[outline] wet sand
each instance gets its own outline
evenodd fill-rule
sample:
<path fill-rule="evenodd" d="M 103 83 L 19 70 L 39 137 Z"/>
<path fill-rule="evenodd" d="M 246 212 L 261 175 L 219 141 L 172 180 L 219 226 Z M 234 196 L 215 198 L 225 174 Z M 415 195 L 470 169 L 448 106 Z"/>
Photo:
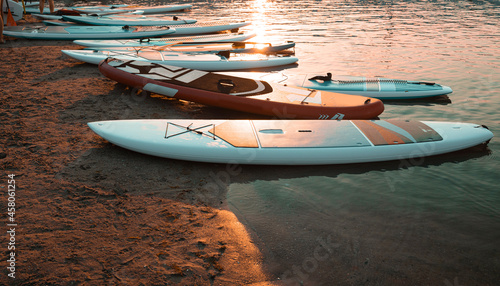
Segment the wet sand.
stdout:
<path fill-rule="evenodd" d="M 217 177 L 226 169 L 225 165 L 199 164 L 194 168 L 191 163 L 145 156 L 112 145 L 93 133 L 85 124 L 90 121 L 135 118 L 193 118 L 219 110 L 179 101 L 137 96 L 134 91 L 102 76 L 96 66 L 82 63 L 64 56 L 59 50 L 78 48 L 69 41 L 36 41 L 7 38 L 7 43 L 0 46 L 1 91 L 0 112 L 0 158 L 2 173 L 2 205 L 7 206 L 8 174 L 15 174 L 15 251 L 15 279 L 8 277 L 7 263 L 9 237 L 3 234 L 0 239 L 3 254 L 0 284 L 27 285 L 68 284 L 83 285 L 195 285 L 240 285 L 249 284 L 268 285 L 269 279 L 262 267 L 262 257 L 246 229 L 226 207 L 226 181 Z M 2 208 L 2 221 L 7 221 L 7 210 Z M 4 232 L 10 229 L 2 223 Z"/>

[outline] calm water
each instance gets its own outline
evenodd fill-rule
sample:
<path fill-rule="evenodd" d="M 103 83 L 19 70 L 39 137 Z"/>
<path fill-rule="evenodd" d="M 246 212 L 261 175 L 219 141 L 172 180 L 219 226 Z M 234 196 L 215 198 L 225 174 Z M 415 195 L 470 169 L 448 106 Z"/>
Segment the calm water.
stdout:
<path fill-rule="evenodd" d="M 299 74 L 306 73 L 378 76 L 403 79 L 432 81 L 453 87 L 450 103 L 432 102 L 388 103 L 380 119 L 401 118 L 409 119 L 471 122 L 487 125 L 497 137 L 490 141 L 488 152 L 474 151 L 409 161 L 341 166 L 281 167 L 263 167 L 243 166 L 242 173 L 232 177 L 228 197 L 229 206 L 252 232 L 263 253 L 268 267 L 275 277 L 290 284 L 323 285 L 498 285 L 500 264 L 500 124 L 498 112 L 500 108 L 500 3 L 496 1 L 291 1 L 233 1 L 174 2 L 194 4 L 195 8 L 183 16 L 203 20 L 248 20 L 254 24 L 245 30 L 259 33 L 254 40 L 271 41 L 293 40 L 297 43 L 296 52 L 300 65 L 285 72 Z"/>

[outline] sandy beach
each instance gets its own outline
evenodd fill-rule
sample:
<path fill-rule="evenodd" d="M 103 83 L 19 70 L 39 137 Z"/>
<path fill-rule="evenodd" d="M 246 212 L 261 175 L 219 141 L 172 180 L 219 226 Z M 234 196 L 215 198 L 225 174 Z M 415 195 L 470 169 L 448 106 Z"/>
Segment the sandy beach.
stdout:
<path fill-rule="evenodd" d="M 9 236 L 3 235 L 0 240 L 3 250 L 1 284 L 24 285 L 64 284 L 69 285 L 117 285 L 121 284 L 142 285 L 236 285 L 251 284 L 266 285 L 269 279 L 262 267 L 262 257 L 246 229 L 227 208 L 225 201 L 226 187 L 223 175 L 226 165 L 198 164 L 193 168 L 192 163 L 145 156 L 116 147 L 97 136 L 85 124 L 97 120 L 134 118 L 192 118 L 215 115 L 218 110 L 184 102 L 143 96 L 102 76 L 96 66 L 82 63 L 64 56 L 59 50 L 78 48 L 69 41 L 35 41 L 7 38 L 7 43 L 0 46 L 1 62 L 0 141 L 0 158 L 3 177 L 0 185 L 3 190 L 1 198 L 3 207 L 7 205 L 8 175 L 15 174 L 15 250 L 15 279 L 8 277 L 7 263 Z M 7 221 L 7 211 L 2 211 L 2 220 Z"/>

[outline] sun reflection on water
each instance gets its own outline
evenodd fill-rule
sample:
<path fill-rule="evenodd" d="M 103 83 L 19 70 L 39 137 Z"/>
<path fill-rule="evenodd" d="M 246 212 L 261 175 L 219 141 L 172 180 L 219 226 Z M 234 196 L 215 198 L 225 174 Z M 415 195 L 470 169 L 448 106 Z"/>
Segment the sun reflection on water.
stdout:
<path fill-rule="evenodd" d="M 275 10 L 275 4 L 273 1 L 263 0 L 255 0 L 249 3 L 250 15 L 250 21 L 252 22 L 252 26 L 253 30 L 251 31 L 257 35 L 252 41 L 259 42 L 269 42 L 273 40 L 269 38 L 269 36 L 267 32 L 270 27 L 272 27 L 271 23 L 268 23 L 272 16 L 272 11 Z"/>

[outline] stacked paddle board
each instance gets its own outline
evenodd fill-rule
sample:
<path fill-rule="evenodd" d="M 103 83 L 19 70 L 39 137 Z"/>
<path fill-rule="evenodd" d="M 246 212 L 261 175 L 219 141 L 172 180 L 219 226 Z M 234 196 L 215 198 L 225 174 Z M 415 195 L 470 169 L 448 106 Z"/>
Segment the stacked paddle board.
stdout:
<path fill-rule="evenodd" d="M 167 26 L 158 26 L 158 28 L 165 28 L 170 27 L 171 29 L 175 29 L 175 36 L 183 36 L 200 35 L 207 34 L 216 33 L 228 30 L 230 31 L 237 32 L 239 28 L 241 28 L 252 24 L 248 22 L 199 22 L 192 24 L 179 24 Z M 44 21 L 45 24 L 51 26 L 78 26 L 79 24 L 73 22 L 61 21 Z M 108 26 L 100 26 L 104 29 Z"/>
<path fill-rule="evenodd" d="M 211 42 L 203 43 L 204 42 L 196 43 L 191 42 L 183 43 L 176 43 L 168 45 L 140 47 L 113 47 L 109 48 L 105 47 L 95 48 L 87 48 L 87 50 L 123 52 L 134 52 L 151 50 L 162 51 L 166 51 L 188 53 L 215 53 L 219 52 L 236 53 L 281 54 L 281 55 L 288 54 L 295 54 L 292 48 L 295 47 L 295 42 L 290 42 L 276 43 L 244 42 L 223 42 L 215 43 Z"/>
<path fill-rule="evenodd" d="M 75 50 L 62 50 L 63 53 L 78 60 L 93 64 L 98 64 L 103 60 L 111 57 L 127 61 L 136 60 L 147 61 L 153 63 L 158 63 L 193 69 L 199 69 L 207 71 L 219 71 L 242 70 L 266 68 L 294 64 L 299 60 L 295 57 L 252 54 L 238 54 L 227 57 L 223 55 L 215 54 L 190 54 L 166 51 L 150 50 L 126 51 Z"/>
<path fill-rule="evenodd" d="M 145 14 L 161 14 L 171 12 L 181 11 L 190 9 L 193 6 L 189 4 L 181 5 L 171 5 L 149 6 L 140 6 L 134 5 L 120 4 L 118 5 L 112 5 L 90 6 L 83 6 L 65 7 L 60 9 L 73 10 L 79 12 L 83 14 L 94 14 L 105 13 L 128 12 L 140 10 Z M 40 13 L 39 6 L 30 6 L 26 8 L 26 13 Z M 47 6 L 42 13 L 46 14 L 50 14 L 50 9 Z"/>
<path fill-rule="evenodd" d="M 170 12 L 182 11 L 192 9 L 192 4 L 170 5 L 144 6 L 140 5 L 131 5 L 123 4 L 120 5 L 109 7 L 105 5 L 104 6 L 90 7 L 73 7 L 70 8 L 78 12 L 91 13 L 99 13 L 114 12 L 119 11 L 128 12 L 138 10 L 143 11 L 143 14 L 162 14 Z"/>
<path fill-rule="evenodd" d="M 451 152 L 475 146 L 489 141 L 494 135 L 486 128 L 477 124 L 391 120 L 384 121 L 352 120 L 330 121 L 308 120 L 174 120 L 126 120 L 93 122 L 88 124 L 95 133 L 112 143 L 127 149 L 150 155 L 174 159 L 215 163 L 289 165 L 308 165 L 357 163 L 396 160 L 435 155 Z"/>
<path fill-rule="evenodd" d="M 128 14 L 119 14 L 117 15 L 95 16 L 88 15 L 78 16 L 63 15 L 62 20 L 76 23 L 86 25 L 109 26 L 122 26 L 126 25 L 135 26 L 146 26 L 169 25 L 193 24 L 198 21 L 191 19 L 178 19 L 177 17 L 157 16 L 148 16 Z"/>
<path fill-rule="evenodd" d="M 148 37 L 159 37 L 174 33 L 176 29 L 171 29 L 168 27 L 132 26 L 133 27 L 109 26 L 39 26 L 35 27 L 21 26 L 16 26 L 12 27 L 4 27 L 4 35 L 19 38 L 46 40 L 65 40 L 88 39 L 132 39 Z"/>
<path fill-rule="evenodd" d="M 114 47 L 130 47 L 153 46 L 193 42 L 197 43 L 202 42 L 234 42 L 247 40 L 256 36 L 256 33 L 228 33 L 226 34 L 203 35 L 197 36 L 176 37 L 160 38 L 132 39 L 130 40 L 75 40 L 74 43 L 82 46 L 95 48 Z"/>

